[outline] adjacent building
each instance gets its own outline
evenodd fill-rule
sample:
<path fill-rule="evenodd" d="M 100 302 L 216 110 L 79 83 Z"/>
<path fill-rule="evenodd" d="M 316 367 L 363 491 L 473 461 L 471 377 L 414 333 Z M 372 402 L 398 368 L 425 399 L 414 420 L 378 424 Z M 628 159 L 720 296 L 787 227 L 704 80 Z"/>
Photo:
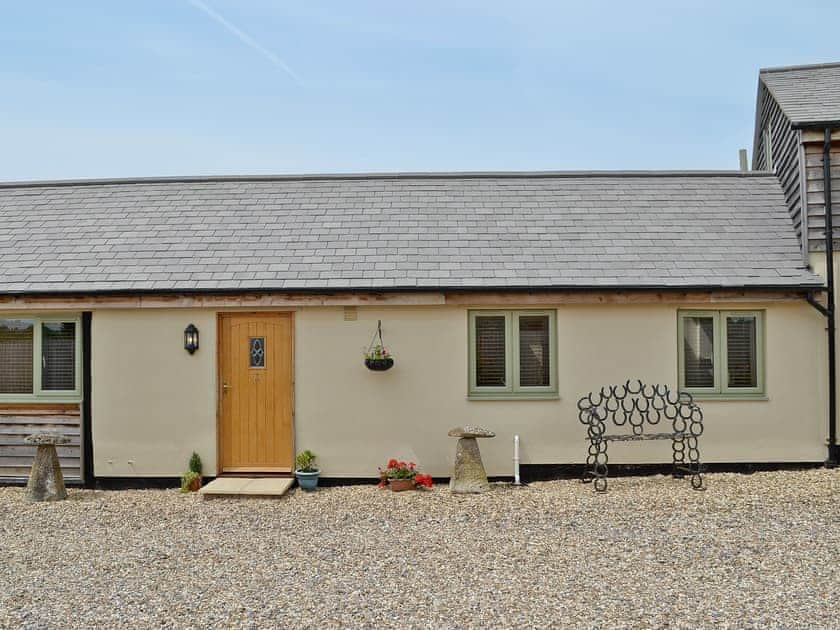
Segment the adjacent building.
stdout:
<path fill-rule="evenodd" d="M 830 367 L 826 369 L 831 386 L 828 404 L 828 430 L 829 461 L 840 464 L 840 451 L 837 434 L 837 400 L 835 336 L 836 332 L 835 305 L 837 292 L 834 280 L 836 274 L 833 253 L 837 248 L 833 226 L 837 226 L 837 212 L 825 210 L 832 208 L 831 197 L 840 190 L 840 62 L 762 69 L 759 76 L 753 156 L 753 169 L 775 172 L 779 179 L 806 264 L 827 280 L 827 295 L 823 312 L 828 322 L 828 347 Z M 831 230 L 827 229 L 827 218 L 833 218 Z"/>

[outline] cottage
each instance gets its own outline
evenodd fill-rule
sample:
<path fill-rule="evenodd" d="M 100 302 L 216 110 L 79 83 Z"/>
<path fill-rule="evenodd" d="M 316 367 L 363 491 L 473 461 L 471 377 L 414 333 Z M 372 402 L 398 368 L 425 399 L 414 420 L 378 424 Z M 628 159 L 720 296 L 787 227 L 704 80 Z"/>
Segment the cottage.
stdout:
<path fill-rule="evenodd" d="M 67 476 L 90 483 L 95 479 L 176 477 L 194 449 L 204 458 L 207 475 L 289 473 L 296 449 L 316 450 L 326 477 L 375 477 L 376 467 L 391 455 L 413 459 L 435 476 L 448 476 L 451 463 L 450 427 L 467 424 L 491 427 L 498 436 L 481 447 L 489 475 L 510 475 L 512 436 L 519 434 L 524 466 L 581 463 L 587 450 L 575 403 L 580 395 L 608 383 L 638 378 L 691 391 L 705 408 L 704 462 L 820 462 L 826 459 L 828 358 L 822 302 L 826 281 L 804 243 L 819 223 L 790 218 L 823 198 L 795 199 L 781 167 L 766 173 L 768 155 L 782 160 L 783 108 L 762 71 L 756 138 L 761 147 L 754 172 L 595 172 L 469 173 L 180 178 L 0 183 L 0 476 L 23 477 L 31 457 L 21 438 L 37 424 L 60 425 L 73 441 L 59 452 Z M 613 463 L 670 462 L 668 445 L 651 443 L 610 450 Z M 379 326 L 396 364 L 389 371 L 370 371 L 362 356 Z M 807 173 L 807 132 L 802 137 L 800 173 Z"/>

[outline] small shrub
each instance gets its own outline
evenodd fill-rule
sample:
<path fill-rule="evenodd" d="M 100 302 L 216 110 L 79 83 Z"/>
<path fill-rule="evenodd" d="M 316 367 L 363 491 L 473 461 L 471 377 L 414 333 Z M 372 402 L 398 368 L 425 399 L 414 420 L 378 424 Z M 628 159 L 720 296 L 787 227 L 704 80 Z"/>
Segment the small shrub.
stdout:
<path fill-rule="evenodd" d="M 185 493 L 190 491 L 190 487 L 194 481 L 200 478 L 199 474 L 193 471 L 189 471 L 184 473 L 181 479 L 181 492 Z"/>
<path fill-rule="evenodd" d="M 315 464 L 316 455 L 308 449 L 303 451 L 296 456 L 296 469 L 301 472 L 317 472 L 318 469 Z"/>
<path fill-rule="evenodd" d="M 189 471 L 197 474 L 198 475 L 202 475 L 203 471 L 203 466 L 202 461 L 199 455 L 195 452 L 193 452 L 190 458 L 188 467 Z"/>

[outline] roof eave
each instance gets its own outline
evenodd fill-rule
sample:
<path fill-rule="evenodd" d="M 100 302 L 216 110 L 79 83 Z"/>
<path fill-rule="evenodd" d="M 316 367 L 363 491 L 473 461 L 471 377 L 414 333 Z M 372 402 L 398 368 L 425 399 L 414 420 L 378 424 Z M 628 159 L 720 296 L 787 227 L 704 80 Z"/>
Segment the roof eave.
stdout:
<path fill-rule="evenodd" d="M 754 137 L 752 149 L 751 162 L 751 167 L 754 171 L 757 167 L 756 158 L 761 130 L 760 117 L 760 113 L 764 103 L 764 92 L 761 90 L 764 83 L 759 75 L 756 98 L 754 133 Z M 769 89 L 765 87 L 765 89 L 769 94 Z"/>
<path fill-rule="evenodd" d="M 734 170 L 602 170 L 560 171 L 453 171 L 443 172 L 429 171 L 407 172 L 327 173 L 255 175 L 212 175 L 90 179 L 58 180 L 0 181 L 0 189 L 21 188 L 55 188 L 85 186 L 129 185 L 134 184 L 170 184 L 179 183 L 196 184 L 224 182 L 229 183 L 294 181 L 388 180 L 411 179 L 564 179 L 591 178 L 673 178 L 742 177 L 767 176 L 767 172 L 746 172 Z"/>
<path fill-rule="evenodd" d="M 647 291 L 670 292 L 701 291 L 753 291 L 788 292 L 793 291 L 806 293 L 826 289 L 823 283 L 800 283 L 796 284 L 715 285 L 711 284 L 662 285 L 635 284 L 631 285 L 539 285 L 519 286 L 497 285 L 475 286 L 422 286 L 360 287 L 245 288 L 157 289 L 109 289 L 56 291 L 50 290 L 38 291 L 0 291 L 0 297 L 24 298 L 29 297 L 129 296 L 142 295 L 201 295 L 262 294 L 275 293 L 288 294 L 391 293 L 400 292 L 423 293 L 441 292 L 454 293 L 504 292 L 513 293 L 550 292 L 566 292 L 623 291 L 636 292 Z"/>
<path fill-rule="evenodd" d="M 802 121 L 792 122 L 791 125 L 794 129 L 815 129 L 836 128 L 840 128 L 840 120 L 834 119 L 836 120 L 810 121 Z"/>

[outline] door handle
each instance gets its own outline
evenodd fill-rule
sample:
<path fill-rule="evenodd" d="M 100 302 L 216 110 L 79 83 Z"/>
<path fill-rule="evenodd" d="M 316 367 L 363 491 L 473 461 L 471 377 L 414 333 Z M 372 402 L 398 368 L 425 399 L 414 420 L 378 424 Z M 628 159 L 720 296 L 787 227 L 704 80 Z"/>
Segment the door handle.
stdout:
<path fill-rule="evenodd" d="M 226 382 L 223 382 L 222 385 L 222 390 L 223 394 L 226 394 L 227 392 L 231 387 L 231 385 Z"/>

